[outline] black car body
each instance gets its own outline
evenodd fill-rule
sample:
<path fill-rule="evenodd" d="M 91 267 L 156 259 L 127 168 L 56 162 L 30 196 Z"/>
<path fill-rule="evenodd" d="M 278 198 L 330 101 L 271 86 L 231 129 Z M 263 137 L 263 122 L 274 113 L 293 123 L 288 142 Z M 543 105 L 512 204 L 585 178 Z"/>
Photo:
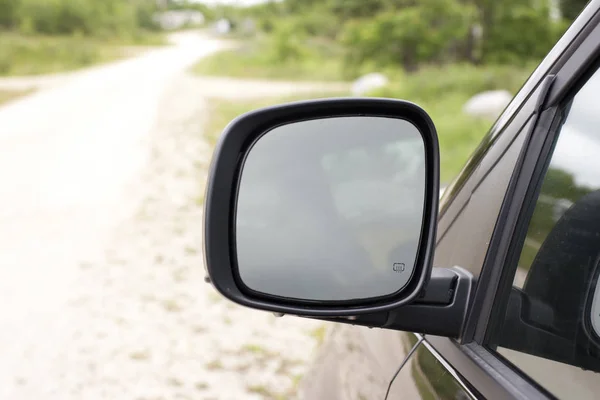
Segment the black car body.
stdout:
<path fill-rule="evenodd" d="M 596 283 L 600 252 L 600 168 L 600 1 L 592 1 L 534 72 L 491 129 L 457 178 L 446 188 L 440 202 L 433 265 L 437 268 L 461 268 L 473 275 L 474 286 L 458 338 L 338 324 L 332 328 L 311 371 L 303 380 L 301 392 L 308 399 L 392 399 L 546 398 L 587 399 L 600 397 L 600 351 L 591 327 L 581 322 L 589 304 L 590 288 Z"/>

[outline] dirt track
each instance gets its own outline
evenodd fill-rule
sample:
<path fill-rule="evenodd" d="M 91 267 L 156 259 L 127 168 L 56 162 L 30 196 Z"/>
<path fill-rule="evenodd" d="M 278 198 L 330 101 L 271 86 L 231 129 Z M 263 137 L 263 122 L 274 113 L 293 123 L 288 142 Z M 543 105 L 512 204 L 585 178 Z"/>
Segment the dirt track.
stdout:
<path fill-rule="evenodd" d="M 203 79 L 186 75 L 185 70 L 198 58 L 218 49 L 221 43 L 189 33 L 177 36 L 173 47 L 152 51 L 136 58 L 77 73 L 34 94 L 0 108 L 0 141 L 4 152 L 0 162 L 0 302 L 0 399 L 239 399 L 293 397 L 296 382 L 313 353 L 321 325 L 314 321 L 274 316 L 238 307 L 220 298 L 204 281 L 201 251 L 201 198 L 210 151 L 202 136 L 207 96 L 237 96 L 236 91 L 278 94 L 309 90 L 309 86 Z"/>

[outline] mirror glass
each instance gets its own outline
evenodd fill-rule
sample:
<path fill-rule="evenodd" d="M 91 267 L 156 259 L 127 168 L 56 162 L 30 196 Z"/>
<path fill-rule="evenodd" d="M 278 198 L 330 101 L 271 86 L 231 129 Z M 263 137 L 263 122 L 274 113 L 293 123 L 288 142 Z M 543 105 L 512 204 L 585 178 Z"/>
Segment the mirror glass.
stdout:
<path fill-rule="evenodd" d="M 393 294 L 406 286 L 412 275 L 419 246 L 423 220 L 426 178 L 424 141 L 418 129 L 406 120 L 382 117 L 353 116 L 306 120 L 276 127 L 260 137 L 252 147 L 244 162 L 239 185 L 235 223 L 236 254 L 239 277 L 249 289 L 267 294 L 303 300 L 342 301 L 371 298 Z"/>

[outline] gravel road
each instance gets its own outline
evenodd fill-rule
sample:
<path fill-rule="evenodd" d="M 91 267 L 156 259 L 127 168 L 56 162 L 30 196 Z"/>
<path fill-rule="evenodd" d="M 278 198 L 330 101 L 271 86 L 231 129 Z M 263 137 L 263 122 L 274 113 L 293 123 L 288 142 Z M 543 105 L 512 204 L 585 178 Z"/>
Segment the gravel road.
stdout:
<path fill-rule="evenodd" d="M 323 333 L 320 322 L 275 316 L 238 307 L 224 300 L 204 281 L 201 251 L 201 200 L 210 151 L 201 134 L 206 117 L 206 97 L 219 86 L 209 85 L 206 80 L 187 76 L 184 71 L 201 57 L 219 49 L 220 43 L 189 32 L 173 36 L 174 46 L 145 53 L 139 57 L 81 72 L 40 92 L 0 107 L 0 142 L 4 152 L 0 162 L 0 334 L 0 399 L 235 399 L 294 398 L 297 382 Z M 228 94 L 239 82 L 218 82 Z"/>

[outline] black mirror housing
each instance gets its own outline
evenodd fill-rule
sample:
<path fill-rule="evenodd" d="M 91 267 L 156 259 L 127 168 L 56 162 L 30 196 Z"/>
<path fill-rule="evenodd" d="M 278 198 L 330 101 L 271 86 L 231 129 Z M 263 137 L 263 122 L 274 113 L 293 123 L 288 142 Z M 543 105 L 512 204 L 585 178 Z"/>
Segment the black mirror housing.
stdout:
<path fill-rule="evenodd" d="M 413 302 L 421 295 L 431 274 L 438 212 L 439 186 L 439 150 L 437 134 L 432 120 L 422 108 L 408 101 L 378 98 L 334 98 L 290 103 L 261 109 L 239 116 L 226 127 L 217 144 L 210 168 L 205 197 L 204 220 L 204 253 L 206 270 L 214 287 L 225 297 L 239 304 L 257 309 L 279 313 L 306 316 L 323 317 L 354 316 L 385 311 Z M 425 171 L 423 217 L 414 267 L 409 280 L 402 289 L 389 295 L 361 299 L 327 300 L 316 300 L 292 298 L 255 291 L 246 286 L 240 277 L 236 252 L 236 227 L 235 220 L 237 199 L 240 188 L 240 179 L 248 154 L 257 141 L 268 132 L 278 127 L 303 121 L 334 118 L 340 117 L 380 117 L 407 121 L 415 127 L 422 136 L 424 147 Z M 394 264 L 394 270 L 401 268 Z"/>

